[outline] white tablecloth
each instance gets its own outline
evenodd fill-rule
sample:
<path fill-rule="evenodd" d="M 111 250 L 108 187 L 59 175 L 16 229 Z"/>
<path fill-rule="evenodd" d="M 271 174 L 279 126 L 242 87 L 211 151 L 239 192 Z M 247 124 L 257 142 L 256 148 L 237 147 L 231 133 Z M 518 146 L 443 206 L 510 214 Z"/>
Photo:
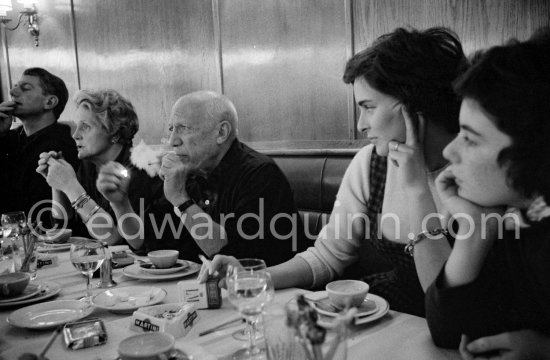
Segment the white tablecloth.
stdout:
<path fill-rule="evenodd" d="M 405 359 L 429 360 L 434 359 L 460 359 L 458 352 L 440 349 L 434 346 L 431 340 L 425 319 L 410 315 L 391 311 L 386 316 L 376 322 L 353 328 L 348 342 L 348 359 L 390 359 L 394 360 Z M 214 355 L 206 358 L 230 358 L 231 353 L 246 345 L 241 341 L 234 340 L 231 334 L 239 327 L 232 327 L 201 337 L 197 336 L 200 332 L 239 315 L 225 298 L 222 308 L 214 310 L 199 310 L 200 319 L 186 336 L 176 340 L 176 347 L 186 351 Z M 80 350 L 70 350 L 65 347 L 61 335 L 57 338 L 47 354 L 50 359 L 76 359 L 80 360 L 91 359 L 112 360 L 117 357 L 117 347 L 121 340 L 136 334 L 129 330 L 131 315 L 119 315 L 96 308 L 91 316 L 101 318 L 105 323 L 109 339 L 107 344 Z M 14 309 L 0 309 L 0 359 L 15 359 L 24 352 L 39 352 L 51 336 L 52 330 L 42 331 L 21 329 L 10 326 L 5 320 Z M 72 265 L 68 259 L 68 252 L 57 253 L 60 264 L 55 268 L 39 269 L 37 280 L 55 281 L 62 286 L 62 291 L 53 301 L 61 299 L 75 299 L 85 294 L 85 279 Z M 164 288 L 168 293 L 163 303 L 178 302 L 177 281 L 194 281 L 195 275 L 175 280 L 154 282 L 131 279 L 122 274 L 122 269 L 116 269 L 113 276 L 119 287 L 137 285 L 149 285 Z M 275 302 L 284 304 L 297 294 L 307 292 L 299 289 L 289 289 L 276 292 Z M 95 289 L 93 293 L 99 293 L 105 289 Z"/>

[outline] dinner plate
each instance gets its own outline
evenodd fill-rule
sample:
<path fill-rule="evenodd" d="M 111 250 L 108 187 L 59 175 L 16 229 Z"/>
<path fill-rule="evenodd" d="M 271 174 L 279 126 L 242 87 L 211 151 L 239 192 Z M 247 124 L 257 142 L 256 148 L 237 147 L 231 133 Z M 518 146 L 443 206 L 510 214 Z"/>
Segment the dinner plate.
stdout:
<path fill-rule="evenodd" d="M 37 281 L 40 287 L 40 291 L 35 295 L 31 297 L 24 299 L 4 303 L 0 303 L 0 309 L 2 308 L 30 304 L 42 301 L 52 297 L 56 295 L 61 291 L 61 287 L 57 283 L 48 281 Z"/>
<path fill-rule="evenodd" d="M 361 325 L 375 321 L 381 318 L 387 314 L 389 310 L 389 304 L 383 297 L 370 293 L 367 296 L 367 300 L 373 301 L 376 305 L 376 311 L 369 313 L 365 312 L 356 314 L 354 324 L 357 325 Z M 338 315 L 338 313 L 326 311 L 319 311 L 314 302 L 311 302 L 318 312 L 322 315 L 319 319 L 320 326 L 324 324 L 329 325 L 334 317 Z M 306 294 L 306 300 L 313 300 L 316 302 L 321 301 L 326 298 L 329 298 L 325 290 L 317 292 Z"/>
<path fill-rule="evenodd" d="M 1 297 L 0 300 L 0 304 L 13 302 L 29 298 L 39 293 L 41 289 L 40 290 L 40 286 L 38 283 L 34 283 L 30 282 L 21 294 L 15 296 L 9 297 Z"/>
<path fill-rule="evenodd" d="M 74 300 L 59 300 L 28 306 L 17 310 L 11 313 L 7 319 L 8 323 L 17 327 L 31 329 L 49 329 L 73 321 L 85 318 L 93 312 L 94 307 L 85 302 Z"/>
<path fill-rule="evenodd" d="M 123 270 L 123 274 L 129 277 L 137 279 L 148 280 L 166 280 L 179 278 L 187 276 L 196 273 L 201 269 L 201 265 L 187 260 L 181 260 L 188 265 L 183 271 L 179 271 L 174 273 L 166 274 L 151 274 L 143 272 L 138 263 L 135 263 L 124 268 Z"/>
<path fill-rule="evenodd" d="M 181 271 L 189 267 L 188 263 L 182 260 L 178 260 L 174 265 L 168 268 L 159 268 L 155 267 L 152 263 L 139 263 L 140 270 L 149 274 L 156 275 L 160 275 L 169 274 Z"/>
<path fill-rule="evenodd" d="M 92 302 L 96 307 L 108 310 L 115 313 L 129 313 L 141 307 L 153 305 L 161 302 L 167 294 L 166 290 L 157 287 L 145 286 L 128 286 L 130 287 L 125 287 L 107 290 L 96 295 L 92 298 Z"/>

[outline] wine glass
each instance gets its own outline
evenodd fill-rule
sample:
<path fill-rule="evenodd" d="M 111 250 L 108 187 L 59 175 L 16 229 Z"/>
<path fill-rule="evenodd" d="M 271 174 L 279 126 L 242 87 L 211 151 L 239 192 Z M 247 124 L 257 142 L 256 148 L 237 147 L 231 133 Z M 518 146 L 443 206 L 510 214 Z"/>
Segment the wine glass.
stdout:
<path fill-rule="evenodd" d="M 12 237 L 18 236 L 20 234 L 21 230 L 25 225 L 27 221 L 26 214 L 22 211 L 17 211 L 15 212 L 11 212 L 2 214 L 1 219 L 3 238 Z"/>
<path fill-rule="evenodd" d="M 74 267 L 87 277 L 87 295 L 79 300 L 85 301 L 91 304 L 92 293 L 91 290 L 91 279 L 94 273 L 102 264 L 106 257 L 106 251 L 102 242 L 97 240 L 80 240 L 72 243 L 70 250 L 70 259 Z"/>
<path fill-rule="evenodd" d="M 261 259 L 251 258 L 245 258 L 238 260 L 241 267 L 245 269 L 252 270 L 265 270 L 267 267 L 265 261 Z M 250 334 L 249 328 L 248 326 L 243 329 L 236 330 L 232 335 L 234 339 L 241 341 L 248 341 Z M 256 341 L 264 337 L 262 331 L 255 331 L 256 337 Z M 229 276 L 233 269 L 230 264 L 225 275 Z M 258 329 L 257 323 L 251 325 L 256 327 L 256 330 Z M 261 317 L 259 321 L 262 321 Z"/>
<path fill-rule="evenodd" d="M 228 268 L 227 277 L 226 281 L 229 299 L 247 321 L 247 325 L 249 337 L 248 339 L 249 343 L 247 349 L 242 349 L 233 354 L 233 359 L 237 360 L 252 359 L 265 359 L 265 352 L 256 346 L 256 330 L 255 325 L 262 313 L 263 309 L 268 302 L 272 300 L 274 292 L 270 274 L 266 271 L 265 262 L 257 259 L 243 259 L 239 261 L 241 266 L 232 266 Z"/>

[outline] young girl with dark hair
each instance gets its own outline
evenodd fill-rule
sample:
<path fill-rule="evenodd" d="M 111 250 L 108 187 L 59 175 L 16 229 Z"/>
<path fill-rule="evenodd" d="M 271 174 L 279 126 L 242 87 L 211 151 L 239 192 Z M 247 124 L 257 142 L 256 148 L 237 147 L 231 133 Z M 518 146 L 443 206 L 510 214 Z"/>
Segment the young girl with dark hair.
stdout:
<path fill-rule="evenodd" d="M 538 33 L 531 40 L 524 42 L 513 41 L 506 45 L 494 47 L 476 57 L 476 62 L 456 85 L 457 92 L 464 97 L 460 113 L 460 134 L 444 149 L 444 156 L 452 163 L 438 178 L 436 183 L 443 203 L 457 218 L 459 228 L 451 255 L 434 283 L 427 292 L 426 305 L 427 316 L 433 339 L 438 346 L 459 347 L 464 359 L 484 358 L 499 359 L 550 359 L 550 208 L 547 204 L 550 200 L 550 43 L 548 33 Z"/>

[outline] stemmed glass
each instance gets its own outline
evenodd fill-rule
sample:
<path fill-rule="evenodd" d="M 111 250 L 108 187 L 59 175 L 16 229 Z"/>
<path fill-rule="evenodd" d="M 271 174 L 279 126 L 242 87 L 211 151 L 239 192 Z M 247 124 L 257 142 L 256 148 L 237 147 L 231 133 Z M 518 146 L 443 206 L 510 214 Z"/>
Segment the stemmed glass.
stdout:
<path fill-rule="evenodd" d="M 246 258 L 238 260 L 241 267 L 248 270 L 265 270 L 267 267 L 265 261 L 261 259 L 251 258 Z M 235 331 L 232 335 L 234 339 L 241 341 L 248 341 L 250 334 L 250 330 L 248 326 L 246 328 Z M 261 331 L 260 332 L 256 331 L 255 339 L 257 340 L 262 339 L 263 335 Z M 229 276 L 234 269 L 230 265 L 226 275 Z M 256 327 L 254 328 L 258 330 L 257 323 L 251 325 Z M 271 294 L 271 299 L 273 296 Z"/>
<path fill-rule="evenodd" d="M 274 290 L 270 274 L 266 270 L 265 261 L 258 259 L 239 259 L 240 266 L 230 266 L 227 271 L 227 276 L 226 280 L 229 299 L 247 321 L 247 329 L 249 337 L 249 343 L 247 349 L 242 349 L 233 354 L 233 359 L 237 360 L 252 359 L 265 359 L 265 353 L 256 346 L 256 332 L 255 325 L 259 319 L 265 305 L 273 299 Z"/>
<path fill-rule="evenodd" d="M 1 218 L 2 232 L 4 238 L 18 236 L 21 230 L 25 225 L 27 221 L 26 214 L 22 211 L 18 211 L 12 212 L 2 214 Z"/>
<path fill-rule="evenodd" d="M 91 281 L 93 274 L 102 264 L 106 257 L 106 250 L 102 242 L 97 240 L 89 240 L 87 239 L 74 242 L 71 244 L 70 253 L 70 259 L 74 267 L 87 277 L 87 295 L 79 300 L 85 301 L 91 304 L 92 293 L 91 288 Z"/>

